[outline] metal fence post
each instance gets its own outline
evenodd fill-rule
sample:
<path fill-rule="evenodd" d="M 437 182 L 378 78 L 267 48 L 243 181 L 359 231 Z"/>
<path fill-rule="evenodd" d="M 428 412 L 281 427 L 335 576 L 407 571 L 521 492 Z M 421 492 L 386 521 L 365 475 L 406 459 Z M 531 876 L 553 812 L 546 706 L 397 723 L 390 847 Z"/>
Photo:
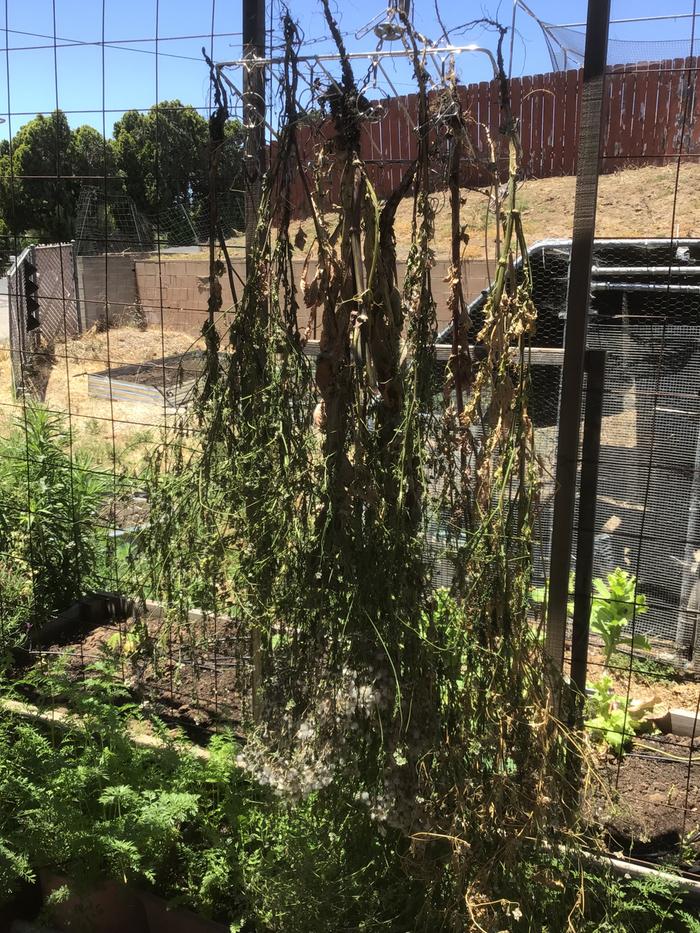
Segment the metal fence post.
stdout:
<path fill-rule="evenodd" d="M 546 649 L 556 667 L 561 671 L 563 664 L 577 479 L 577 468 L 589 299 L 603 118 L 604 85 L 611 0 L 589 0 L 588 7 L 580 130 L 578 150 L 576 193 L 570 266 L 557 450 L 546 638 Z"/>
<path fill-rule="evenodd" d="M 578 517 L 571 661 L 571 683 L 574 693 L 572 711 L 578 719 L 582 699 L 585 695 L 589 638 L 595 533 L 595 526 L 605 370 L 605 350 L 588 350 L 586 354 L 586 391 Z"/>
<path fill-rule="evenodd" d="M 579 502 L 573 615 L 570 689 L 566 698 L 568 702 L 567 719 L 572 730 L 582 729 L 586 686 L 592 593 L 596 509 L 605 369 L 605 350 L 588 350 L 585 357 L 586 379 L 586 391 Z M 581 795 L 581 769 L 582 761 L 580 744 L 574 740 L 575 732 L 571 732 L 567 746 L 568 795 L 565 802 L 571 813 L 577 813 Z"/>
<path fill-rule="evenodd" d="M 81 296 L 81 291 L 79 286 L 78 263 L 76 240 L 72 240 L 70 244 L 71 250 L 72 269 L 77 322 L 78 333 L 82 333 L 86 328 L 86 323 L 83 317 L 83 312 Z"/>
<path fill-rule="evenodd" d="M 245 130 L 245 167 L 246 281 L 249 275 L 260 204 L 262 179 L 265 161 L 265 133 L 264 128 L 265 106 L 265 73 L 263 67 L 256 64 L 256 60 L 265 56 L 265 5 L 263 0 L 242 0 L 243 57 L 250 62 L 244 66 L 243 79 L 243 119 Z M 252 711 L 254 722 L 260 721 L 261 715 L 262 650 L 260 629 L 254 625 L 251 635 L 252 671 Z"/>

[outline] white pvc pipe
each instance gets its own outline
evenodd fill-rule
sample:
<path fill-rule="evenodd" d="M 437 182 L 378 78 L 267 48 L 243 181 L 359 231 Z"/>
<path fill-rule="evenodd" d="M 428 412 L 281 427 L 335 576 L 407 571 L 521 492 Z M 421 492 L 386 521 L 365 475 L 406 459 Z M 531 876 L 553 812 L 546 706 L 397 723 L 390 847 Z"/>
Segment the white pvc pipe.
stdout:
<path fill-rule="evenodd" d="M 668 884 L 673 887 L 681 888 L 688 894 L 700 900 L 700 881 L 698 881 L 631 861 L 611 856 L 603 856 L 584 850 L 582 855 L 585 860 L 602 867 L 609 867 L 615 874 L 623 876 L 628 875 L 634 878 L 643 879 L 648 879 L 652 878 Z"/>

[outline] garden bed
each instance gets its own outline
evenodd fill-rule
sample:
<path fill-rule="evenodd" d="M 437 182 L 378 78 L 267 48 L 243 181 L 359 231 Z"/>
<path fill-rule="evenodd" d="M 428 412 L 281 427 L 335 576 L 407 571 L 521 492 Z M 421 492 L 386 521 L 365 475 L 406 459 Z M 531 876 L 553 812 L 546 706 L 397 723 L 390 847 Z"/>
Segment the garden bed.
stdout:
<path fill-rule="evenodd" d="M 592 802 L 594 820 L 602 824 L 608 838 L 610 851 L 650 861 L 660 861 L 679 853 L 679 845 L 685 840 L 683 852 L 684 867 L 695 872 L 700 871 L 700 850 L 698 828 L 700 820 L 700 740 L 670 735 L 655 734 L 636 739 L 630 752 L 621 759 L 608 757 L 601 760 L 598 776 L 602 785 L 594 790 Z"/>
<path fill-rule="evenodd" d="M 603 675 L 609 675 L 612 693 L 642 704 L 649 709 L 648 715 L 662 730 L 636 736 L 629 749 L 619 758 L 612 755 L 607 747 L 602 746 L 598 765 L 589 790 L 587 817 L 604 828 L 610 852 L 654 862 L 681 856 L 685 870 L 700 871 L 700 848 L 698 844 L 700 820 L 700 738 L 665 733 L 672 727 L 667 712 L 672 709 L 685 709 L 692 715 L 696 713 L 700 684 L 672 663 L 660 660 L 655 652 L 635 651 L 633 658 L 622 652 L 615 653 L 606 665 L 600 645 L 593 643 L 590 648 L 588 662 L 588 683 L 594 683 Z"/>
<path fill-rule="evenodd" d="M 56 626 L 54 633 L 32 652 L 35 661 L 48 661 L 62 666 L 71 680 L 78 681 L 90 675 L 96 664 L 105 662 L 136 698 L 146 703 L 152 713 L 197 734 L 214 730 L 221 724 L 240 726 L 250 715 L 250 646 L 240 623 L 227 616 L 209 616 L 196 611 L 190 612 L 186 620 L 170 621 L 156 605 L 150 605 L 138 619 L 105 621 L 95 616 L 86 624 L 78 620 L 64 627 Z"/>
<path fill-rule="evenodd" d="M 94 612 L 90 621 L 73 624 L 55 631 L 34 653 L 34 661 L 45 660 L 62 664 L 71 679 L 79 683 L 98 662 L 107 662 L 136 699 L 147 704 L 149 711 L 198 738 L 224 724 L 242 733 L 245 722 L 250 719 L 250 639 L 245 637 L 240 623 L 226 616 L 211 617 L 197 611 L 190 612 L 186 621 L 169 621 L 158 606 L 151 603 L 139 619 L 107 619 Z M 694 741 L 680 736 L 655 734 L 637 737 L 631 750 L 620 760 L 602 755 L 589 805 L 589 816 L 606 830 L 612 852 L 649 859 L 677 854 L 680 841 L 697 831 L 700 820 L 700 737 Z M 631 698 L 655 697 L 666 708 L 695 706 L 699 684 L 680 677 L 677 671 L 632 672 L 631 678 L 621 661 L 610 668 L 616 691 L 627 694 L 628 677 Z M 598 647 L 591 647 L 590 675 L 597 675 L 603 662 Z"/>
<path fill-rule="evenodd" d="M 194 350 L 181 355 L 168 357 L 158 360 L 151 360 L 119 367 L 111 367 L 106 370 L 88 375 L 88 393 L 91 397 L 177 407 L 190 399 L 196 381 L 204 371 L 205 355 L 202 351 Z"/>

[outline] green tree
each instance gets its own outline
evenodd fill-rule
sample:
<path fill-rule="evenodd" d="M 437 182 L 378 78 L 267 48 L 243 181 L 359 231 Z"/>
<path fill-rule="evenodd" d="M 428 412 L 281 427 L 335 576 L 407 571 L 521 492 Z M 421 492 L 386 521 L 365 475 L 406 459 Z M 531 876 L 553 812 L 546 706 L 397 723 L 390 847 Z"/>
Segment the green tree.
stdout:
<path fill-rule="evenodd" d="M 105 176 L 108 197 L 126 192 L 144 215 L 158 217 L 163 234 L 170 235 L 178 224 L 191 237 L 190 219 L 205 219 L 209 187 L 208 121 L 193 107 L 175 100 L 162 102 L 145 113 L 130 110 L 114 125 L 114 139 L 106 139 L 94 128 L 85 124 L 72 131 L 62 110 L 34 117 L 18 130 L 11 142 L 0 141 L 0 252 L 5 256 L 25 241 L 44 242 L 68 241 L 75 236 L 76 208 L 82 185 L 105 186 Z M 217 193 L 222 209 L 229 218 L 239 195 L 229 196 L 232 189 L 242 188 L 241 125 L 233 121 L 226 126 L 226 142 L 220 154 L 217 173 Z"/>
<path fill-rule="evenodd" d="M 207 120 L 192 106 L 184 105 L 178 100 L 162 102 L 145 113 L 129 110 L 114 126 L 114 143 L 118 170 L 124 179 L 125 189 L 142 212 L 151 216 L 158 215 L 167 232 L 168 223 L 179 224 L 184 216 L 179 212 L 183 207 L 196 220 L 205 212 L 209 191 L 209 149 Z M 219 156 L 217 171 L 217 194 L 221 205 L 230 210 L 230 191 L 242 188 L 242 128 L 238 121 L 230 121 L 226 128 L 226 142 Z"/>
<path fill-rule="evenodd" d="M 68 241 L 73 237 L 77 199 L 82 183 L 99 184 L 106 171 L 112 179 L 116 174 L 116 165 L 112 140 L 105 142 L 103 136 L 91 126 L 80 126 L 74 132 L 70 129 L 65 113 L 59 110 L 47 116 L 39 114 L 19 129 L 11 143 L 4 141 L 0 146 L 0 209 L 9 237 L 30 237 L 33 241 L 46 242 Z"/>
<path fill-rule="evenodd" d="M 101 185 L 106 174 L 110 184 L 110 189 L 114 189 L 114 177 L 116 173 L 116 162 L 113 142 L 109 139 L 105 140 L 102 134 L 90 125 L 81 125 L 73 132 L 72 137 L 69 158 L 73 174 L 76 178 L 78 191 L 82 184 L 90 184 Z"/>
<path fill-rule="evenodd" d="M 207 163 L 207 122 L 192 106 L 185 106 L 178 100 L 162 102 L 145 113 L 130 110 L 114 125 L 114 140 L 118 167 L 124 177 L 126 191 L 134 200 L 138 208 L 148 214 L 160 213 L 176 205 L 191 207 L 196 194 L 200 192 Z"/>
<path fill-rule="evenodd" d="M 32 232 L 38 239 L 55 242 L 68 240 L 72 236 L 74 199 L 72 184 L 65 179 L 73 174 L 70 159 L 72 136 L 65 113 L 58 110 L 47 116 L 40 114 L 21 127 L 15 135 L 11 148 L 11 182 L 14 192 L 7 192 L 15 203 L 7 206 L 12 232 Z"/>

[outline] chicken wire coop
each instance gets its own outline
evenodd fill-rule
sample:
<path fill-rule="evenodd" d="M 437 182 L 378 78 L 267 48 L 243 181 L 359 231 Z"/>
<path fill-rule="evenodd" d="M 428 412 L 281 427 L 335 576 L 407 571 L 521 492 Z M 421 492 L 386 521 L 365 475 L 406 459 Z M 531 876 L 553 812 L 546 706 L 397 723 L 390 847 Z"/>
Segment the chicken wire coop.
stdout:
<path fill-rule="evenodd" d="M 588 348 L 604 352 L 606 365 L 596 517 L 595 576 L 603 578 L 617 567 L 631 567 L 648 597 L 647 614 L 639 619 L 639 629 L 653 635 L 659 654 L 689 656 L 695 625 L 685 608 L 696 577 L 696 478 L 698 357 L 695 269 L 700 243 L 692 239 L 597 239 L 593 253 Z M 562 355 L 536 352 L 563 349 L 571 240 L 540 241 L 529 249 L 538 315 L 535 356 L 532 363 L 533 416 L 540 454 L 546 464 L 541 522 L 543 564 L 535 572 L 543 581 L 547 574 Z M 483 323 L 484 295 L 470 306 L 474 339 Z M 438 336 L 440 342 L 449 343 L 450 326 Z"/>
<path fill-rule="evenodd" d="M 166 38 L 190 51 L 207 41 L 213 70 L 228 93 L 229 117 L 243 125 L 246 149 L 237 141 L 246 191 L 230 187 L 217 197 L 145 211 L 127 191 L 107 192 L 107 160 L 97 160 L 75 196 L 70 243 L 26 242 L 29 232 L 12 216 L 5 251 L 16 256 L 8 272 L 9 343 L 2 347 L 3 469 L 24 484 L 5 526 L 27 522 L 26 588 L 19 594 L 29 635 L 15 659 L 18 678 L 25 665 L 59 661 L 74 679 L 108 655 L 135 696 L 152 704 L 165 719 L 202 733 L 231 725 L 244 732 L 253 713 L 259 648 L 249 625 L 231 611 L 231 600 L 209 589 L 205 575 L 174 606 L 152 599 L 136 554 L 151 508 L 145 482 L 146 463 L 202 383 L 207 324 L 224 332 L 246 279 L 246 221 L 266 168 L 280 158 L 276 133 L 286 60 L 275 53 L 280 28 L 273 23 L 268 55 L 251 64 L 226 54 L 229 31 Z M 673 168 L 667 213 L 652 223 L 639 216 L 624 234 L 609 231 L 605 204 L 600 203 L 589 277 L 587 348 L 606 354 L 593 546 L 593 576 L 603 582 L 620 567 L 633 579 L 629 631 L 649 638 L 646 647 L 629 646 L 604 663 L 596 634 L 590 639 L 588 677 L 609 669 L 627 705 L 656 691 L 643 677 L 652 670 L 667 708 L 697 712 L 698 687 L 685 663 L 697 654 L 697 584 L 700 550 L 700 229 L 679 200 L 683 171 L 697 159 L 700 129 L 694 32 L 683 49 L 656 62 L 649 48 L 642 64 L 609 59 L 599 169 L 612 175 L 629 165 Z M 521 204 L 537 323 L 530 351 L 531 411 L 542 475 L 532 585 L 539 589 L 549 577 L 558 427 L 582 414 L 560 409 L 572 245 L 573 187 L 556 236 L 529 238 L 527 200 L 533 183 L 574 174 L 583 77 L 571 67 L 578 33 L 549 28 L 567 54 L 554 59 L 551 75 L 510 76 L 510 92 L 521 135 Z M 509 165 L 500 145 L 501 128 L 498 80 L 469 82 L 474 58 L 496 64 L 489 49 L 443 41 L 422 50 L 436 112 L 445 76 L 456 75 L 460 98 L 470 117 L 470 138 L 456 176 L 469 212 L 457 257 L 463 270 L 471 349 L 478 347 L 499 232 L 493 221 Z M 697 831 L 700 779 L 695 752 L 695 715 L 688 733 L 651 736 L 602 769 L 626 797 L 623 816 L 606 824 L 612 846 L 637 856 L 662 857 Z M 315 267 L 307 192 L 314 173 L 324 173 L 317 195 L 323 212 L 338 212 L 342 162 L 333 149 L 334 90 L 340 81 L 337 56 L 314 53 L 311 43 L 300 51 L 300 80 L 294 101 L 300 129 L 289 212 L 299 231 L 293 268 L 300 297 L 298 321 L 310 359 L 318 355 L 316 310 L 300 299 Z M 379 199 L 412 192 L 407 172 L 417 153 L 418 95 L 400 93 L 395 61 L 411 58 L 400 37 L 387 31 L 377 48 L 352 51 L 353 64 L 363 76 L 361 149 Z M 440 378 L 454 348 L 448 280 L 456 262 L 445 242 L 435 250 L 433 283 Z M 435 134 L 430 182 L 437 226 L 447 218 L 452 138 Z M 33 517 L 46 506 L 46 454 L 69 497 L 51 537 Z M 432 529 L 436 585 L 451 585 L 439 516 Z M 646 769 L 652 801 L 634 812 L 635 774 Z M 10 162 L 8 186 L 39 184 L 44 178 Z M 8 50 L 7 116 L 10 135 L 22 116 L 11 111 L 12 59 Z M 196 556 L 179 552 L 161 573 L 178 575 Z M 60 166 L 65 155 L 58 131 L 49 161 Z M 260 80 L 265 106 L 250 97 L 251 76 Z M 57 191 L 75 183 L 55 169 L 51 180 Z M 400 235 L 396 244 L 400 280 L 407 270 Z M 52 572 L 66 583 L 56 594 L 44 585 Z M 210 99 L 197 110 L 210 122 L 217 103 Z M 151 162 L 157 179 L 161 158 L 157 137 Z M 60 566 L 45 560 L 50 549 L 61 551 Z M 218 308 L 210 303 L 214 276 L 220 293 Z M 0 604 L 19 599 L 8 583 Z M 4 580 L 15 558 L 3 551 Z M 682 866 L 691 875 L 697 868 L 695 853 Z M 56 72 L 55 107 L 60 109 L 62 89 Z M 102 145 L 110 138 L 102 105 Z M 158 466 L 168 469 L 167 444 Z M 57 36 L 45 48 L 57 56 Z M 97 43 L 104 60 L 111 44 Z M 6 637 L 16 637 L 14 614 Z M 514 263 L 525 274 L 520 249 Z M 210 67 L 199 57 L 205 81 Z"/>

